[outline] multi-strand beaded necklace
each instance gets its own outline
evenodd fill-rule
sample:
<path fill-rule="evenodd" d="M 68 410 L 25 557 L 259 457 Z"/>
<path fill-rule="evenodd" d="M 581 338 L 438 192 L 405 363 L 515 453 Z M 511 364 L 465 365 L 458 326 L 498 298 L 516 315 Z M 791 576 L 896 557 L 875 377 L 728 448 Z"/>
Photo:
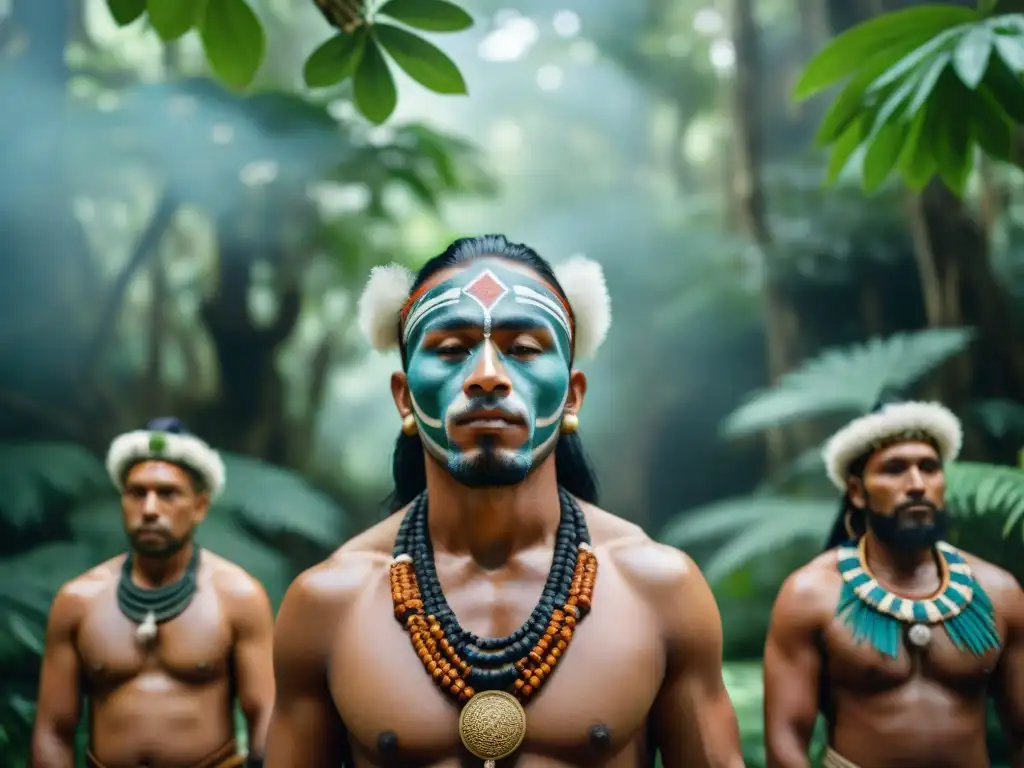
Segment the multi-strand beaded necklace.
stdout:
<path fill-rule="evenodd" d="M 525 705 L 551 675 L 570 644 L 577 624 L 590 611 L 598 563 L 590 547 L 589 531 L 582 511 L 570 494 L 560 488 L 559 494 L 561 511 L 552 566 L 538 604 L 524 624 L 504 638 L 483 638 L 462 628 L 446 600 L 438 578 L 428 526 L 428 504 L 426 492 L 416 499 L 400 526 L 393 550 L 390 578 L 395 617 L 408 632 L 414 649 L 434 681 L 443 691 L 464 705 L 460 717 L 460 735 L 466 748 L 492 768 L 496 761 L 514 753 L 526 735 Z"/>

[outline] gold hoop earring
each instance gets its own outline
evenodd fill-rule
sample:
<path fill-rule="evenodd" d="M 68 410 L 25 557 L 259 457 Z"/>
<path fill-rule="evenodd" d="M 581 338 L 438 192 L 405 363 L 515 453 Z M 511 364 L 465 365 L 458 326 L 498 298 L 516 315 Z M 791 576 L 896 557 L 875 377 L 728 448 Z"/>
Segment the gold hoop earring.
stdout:
<path fill-rule="evenodd" d="M 402 430 L 405 435 L 410 436 L 416 435 L 418 430 L 415 418 L 412 414 L 407 414 L 402 420 Z"/>
<path fill-rule="evenodd" d="M 577 431 L 579 424 L 579 420 L 575 413 L 565 413 L 562 418 L 561 427 L 561 432 L 564 434 L 571 434 Z"/>

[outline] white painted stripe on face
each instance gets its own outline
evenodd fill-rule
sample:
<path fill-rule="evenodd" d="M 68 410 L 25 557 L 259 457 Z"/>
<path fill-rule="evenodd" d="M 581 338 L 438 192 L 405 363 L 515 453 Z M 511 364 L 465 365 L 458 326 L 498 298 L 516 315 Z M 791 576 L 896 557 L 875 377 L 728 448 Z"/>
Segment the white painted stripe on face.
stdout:
<path fill-rule="evenodd" d="M 402 338 L 407 342 L 412 331 L 426 316 L 441 308 L 457 303 L 460 299 L 461 289 L 454 287 L 433 298 L 422 302 L 415 307 L 407 319 Z"/>
<path fill-rule="evenodd" d="M 434 428 L 440 428 L 444 425 L 441 419 L 433 418 L 429 416 L 424 412 L 415 399 L 410 388 L 409 395 L 410 401 L 417 419 L 427 426 Z"/>
<path fill-rule="evenodd" d="M 568 395 L 568 389 L 561 402 L 553 413 L 545 417 L 536 419 L 536 428 L 545 428 L 553 424 L 561 418 Z"/>
<path fill-rule="evenodd" d="M 516 295 L 515 299 L 517 303 L 536 307 L 545 311 L 557 321 L 565 331 L 567 337 L 571 340 L 572 334 L 569 319 L 562 306 L 540 293 L 525 286 L 515 285 L 514 290 Z"/>

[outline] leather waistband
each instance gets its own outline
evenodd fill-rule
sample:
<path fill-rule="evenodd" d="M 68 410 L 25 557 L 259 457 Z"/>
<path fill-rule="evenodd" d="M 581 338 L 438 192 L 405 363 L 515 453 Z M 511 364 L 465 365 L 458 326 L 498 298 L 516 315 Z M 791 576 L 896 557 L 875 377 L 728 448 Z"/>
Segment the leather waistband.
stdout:
<path fill-rule="evenodd" d="M 238 768 L 245 763 L 246 758 L 238 753 L 236 740 L 233 739 L 188 768 Z M 107 768 L 89 751 L 86 755 L 86 761 L 89 768 Z"/>
<path fill-rule="evenodd" d="M 859 768 L 859 766 L 845 758 L 830 747 L 827 747 L 822 763 L 822 768 Z"/>

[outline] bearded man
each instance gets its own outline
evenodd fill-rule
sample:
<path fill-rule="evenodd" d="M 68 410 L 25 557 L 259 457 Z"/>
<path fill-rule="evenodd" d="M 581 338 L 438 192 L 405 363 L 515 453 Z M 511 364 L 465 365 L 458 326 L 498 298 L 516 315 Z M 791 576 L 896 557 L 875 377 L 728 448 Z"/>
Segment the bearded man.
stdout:
<path fill-rule="evenodd" d="M 330 559 L 299 576 L 284 599 L 275 634 L 275 668 L 278 692 L 267 745 L 270 768 L 407 765 L 428 766 L 516 764 L 520 768 L 560 766 L 648 766 L 659 749 L 665 768 L 742 767 L 736 718 L 722 680 L 722 631 L 715 600 L 696 566 L 681 552 L 653 543 L 639 528 L 595 507 L 596 485 L 576 433 L 587 380 L 573 362 L 596 351 L 610 326 L 610 305 L 601 268 L 586 259 L 571 260 L 556 274 L 534 251 L 497 235 L 458 240 L 414 276 L 397 267 L 375 269 L 360 303 L 361 324 L 377 349 L 399 348 L 404 369 L 392 375 L 391 388 L 402 424 L 393 464 L 396 514 L 341 547 Z"/>
<path fill-rule="evenodd" d="M 86 764 L 93 768 L 226 768 L 236 766 L 261 766 L 274 692 L 272 658 L 273 616 L 263 587 L 239 567 L 196 545 L 193 535 L 226 481 L 222 458 L 198 437 L 188 433 L 177 419 L 160 419 L 112 441 L 106 467 L 120 494 L 130 551 L 99 565 L 64 585 L 54 599 L 48 622 L 33 743 L 34 768 L 71 768 L 77 764 L 74 743 L 84 700 L 88 701 L 90 737 Z M 234 709 L 237 701 L 248 725 L 248 759 L 239 755 L 235 739 Z"/>
<path fill-rule="evenodd" d="M 773 768 L 809 768 L 808 747 L 820 708 L 827 722 L 829 747 L 822 764 L 827 768 L 987 768 L 986 705 L 989 692 L 995 697 L 1013 751 L 1012 768 L 1024 768 L 1024 594 L 1012 575 L 947 543 L 944 466 L 959 454 L 962 431 L 957 417 L 939 403 L 901 402 L 887 395 L 873 412 L 853 421 L 829 440 L 824 455 L 830 479 L 844 495 L 833 537 L 826 552 L 787 578 L 775 604 L 764 657 L 767 764 Z"/>

